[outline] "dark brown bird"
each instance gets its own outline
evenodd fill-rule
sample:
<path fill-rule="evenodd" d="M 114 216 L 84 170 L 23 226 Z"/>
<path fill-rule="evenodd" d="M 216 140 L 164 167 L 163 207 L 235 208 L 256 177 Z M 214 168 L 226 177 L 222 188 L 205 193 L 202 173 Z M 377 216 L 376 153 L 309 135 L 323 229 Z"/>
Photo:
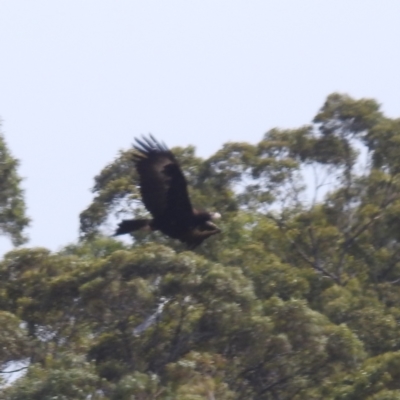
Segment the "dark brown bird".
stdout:
<path fill-rule="evenodd" d="M 145 219 L 123 220 L 119 225 L 115 235 L 120 235 L 141 229 L 158 230 L 170 237 L 186 243 L 191 250 L 203 242 L 207 238 L 221 231 L 211 220 L 220 218 L 220 214 L 196 210 L 192 207 L 187 190 L 187 182 L 179 165 L 174 155 L 163 143 L 159 143 L 151 134 L 149 138 L 135 139 L 136 144 L 132 145 L 136 151 L 134 155 L 134 161 L 140 180 L 140 190 L 143 202 L 148 211 L 152 214 L 153 219 Z"/>

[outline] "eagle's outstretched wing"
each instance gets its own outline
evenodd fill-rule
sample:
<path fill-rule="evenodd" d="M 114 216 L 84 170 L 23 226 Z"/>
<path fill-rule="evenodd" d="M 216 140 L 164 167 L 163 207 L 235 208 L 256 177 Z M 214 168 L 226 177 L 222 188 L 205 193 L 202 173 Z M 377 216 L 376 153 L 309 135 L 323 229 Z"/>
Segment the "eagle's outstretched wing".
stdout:
<path fill-rule="evenodd" d="M 159 143 L 151 134 L 148 138 L 136 139 L 134 159 L 140 179 L 140 189 L 144 205 L 154 218 L 158 218 L 167 219 L 178 223 L 190 220 L 193 215 L 193 211 L 188 194 L 187 183 L 182 171 L 176 159 L 171 151 L 163 143 Z"/>

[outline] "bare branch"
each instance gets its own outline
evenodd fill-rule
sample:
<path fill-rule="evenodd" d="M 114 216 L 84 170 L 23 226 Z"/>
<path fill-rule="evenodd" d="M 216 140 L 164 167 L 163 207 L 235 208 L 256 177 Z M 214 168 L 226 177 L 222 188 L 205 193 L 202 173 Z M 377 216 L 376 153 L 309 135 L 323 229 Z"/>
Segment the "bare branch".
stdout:
<path fill-rule="evenodd" d="M 1 371 L 0 369 L 0 374 L 9 374 L 19 372 L 21 371 L 29 368 L 29 366 L 25 366 L 14 370 L 8 371 Z"/>
<path fill-rule="evenodd" d="M 304 261 L 305 261 L 314 269 L 332 279 L 339 284 L 340 284 L 340 279 L 336 276 L 330 273 L 322 267 L 321 267 L 320 263 L 317 259 L 313 261 L 309 258 L 295 241 L 289 238 L 286 232 L 284 232 L 284 234 L 286 238 L 294 247 L 297 252 L 301 257 Z M 271 215 L 267 216 L 274 221 L 277 225 L 281 231 L 283 231 L 283 227 L 285 224 L 281 221 L 277 220 L 276 218 Z"/>

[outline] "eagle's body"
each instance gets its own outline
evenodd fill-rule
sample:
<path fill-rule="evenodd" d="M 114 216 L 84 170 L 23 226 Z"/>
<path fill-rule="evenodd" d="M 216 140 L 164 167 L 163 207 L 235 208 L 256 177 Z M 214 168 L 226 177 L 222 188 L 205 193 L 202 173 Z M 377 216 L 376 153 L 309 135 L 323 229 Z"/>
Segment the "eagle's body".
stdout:
<path fill-rule="evenodd" d="M 136 139 L 134 160 L 140 181 L 140 189 L 144 205 L 152 215 L 154 219 L 126 220 L 121 222 L 115 234 L 118 235 L 141 229 L 159 230 L 168 236 L 179 240 L 187 244 L 189 248 L 193 248 L 200 244 L 205 238 L 220 232 L 219 228 L 212 223 L 212 219 L 219 217 L 219 214 L 198 211 L 192 208 L 188 194 L 187 183 L 178 163 L 173 154 L 165 145 L 158 142 L 150 135 L 150 138 Z"/>

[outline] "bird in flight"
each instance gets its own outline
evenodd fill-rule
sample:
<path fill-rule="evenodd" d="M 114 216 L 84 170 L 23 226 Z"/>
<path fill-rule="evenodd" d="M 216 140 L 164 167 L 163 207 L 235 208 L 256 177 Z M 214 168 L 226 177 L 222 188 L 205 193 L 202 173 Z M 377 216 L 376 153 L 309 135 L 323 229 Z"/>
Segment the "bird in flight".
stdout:
<path fill-rule="evenodd" d="M 157 141 L 154 136 L 150 135 L 141 139 L 135 139 L 136 143 L 133 146 L 135 150 L 133 158 L 139 177 L 140 192 L 146 209 L 152 214 L 153 219 L 134 219 L 121 221 L 114 235 L 119 235 L 142 229 L 154 231 L 158 230 L 170 237 L 187 244 L 189 249 L 193 249 L 209 237 L 222 231 L 211 221 L 221 217 L 220 213 L 213 213 L 197 210 L 192 207 L 188 193 L 187 182 L 176 158 L 166 145 Z"/>

